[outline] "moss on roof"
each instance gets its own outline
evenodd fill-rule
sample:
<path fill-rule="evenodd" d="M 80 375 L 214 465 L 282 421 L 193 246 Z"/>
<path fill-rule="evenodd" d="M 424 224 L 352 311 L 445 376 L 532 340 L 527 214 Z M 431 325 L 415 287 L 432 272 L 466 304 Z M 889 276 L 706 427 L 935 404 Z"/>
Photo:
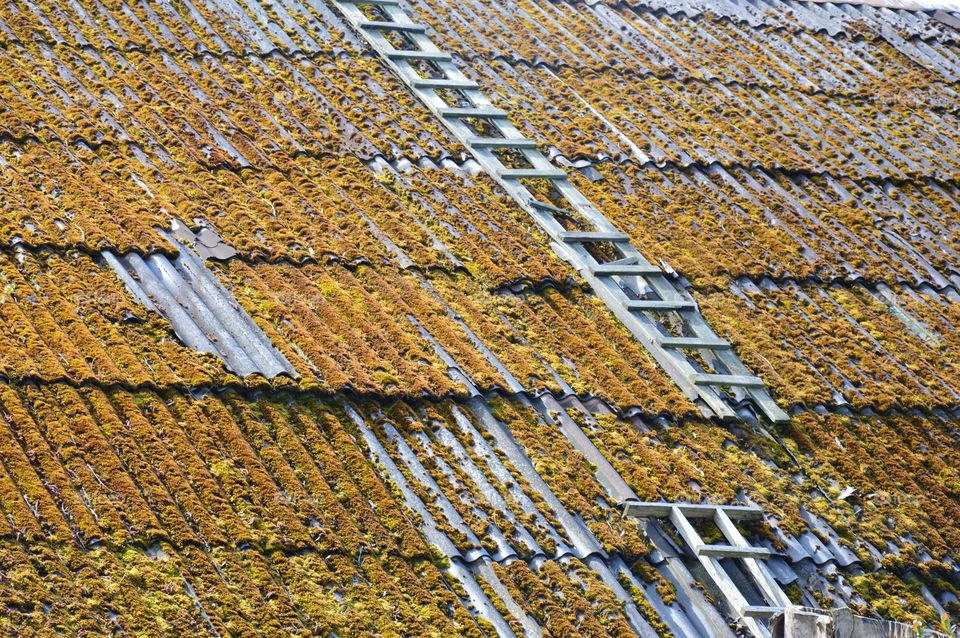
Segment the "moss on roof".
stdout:
<path fill-rule="evenodd" d="M 623 636 L 645 623 L 662 635 L 687 631 L 715 597 L 691 588 L 676 564 L 696 560 L 677 543 L 673 557 L 654 550 L 643 524 L 621 517 L 605 466 L 639 499 L 759 505 L 766 519 L 740 528 L 753 543 L 773 549 L 775 574 L 796 603 L 850 605 L 862 613 L 933 622 L 944 609 L 960 619 L 960 499 L 958 223 L 960 216 L 959 34 L 924 13 L 894 14 L 867 7 L 840 16 L 800 2 L 791 13 L 720 3 L 708 12 L 696 3 L 413 0 L 408 8 L 520 129 L 564 165 L 574 183 L 650 260 L 670 266 L 716 330 L 794 415 L 785 426 L 707 420 L 553 249 L 528 216 L 487 175 L 476 175 L 464 149 L 324 2 L 0 2 L 0 599 L 2 630 L 19 634 L 486 636 L 538 628 L 546 635 Z M 215 357 L 186 348 L 163 317 L 141 306 L 102 261 L 102 252 L 176 255 L 163 235 L 175 220 L 193 229 L 212 227 L 238 254 L 206 264 L 294 367 L 299 376 L 237 378 Z"/>

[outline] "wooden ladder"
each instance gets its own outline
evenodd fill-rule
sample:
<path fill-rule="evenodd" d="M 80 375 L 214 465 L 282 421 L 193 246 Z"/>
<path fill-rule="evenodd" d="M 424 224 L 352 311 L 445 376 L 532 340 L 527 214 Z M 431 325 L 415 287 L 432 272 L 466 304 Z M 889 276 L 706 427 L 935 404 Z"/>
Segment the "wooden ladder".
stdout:
<path fill-rule="evenodd" d="M 761 379 L 750 372 L 728 342 L 715 335 L 690 295 L 659 267 L 651 262 L 568 180 L 566 172 L 559 168 L 511 123 L 506 112 L 495 107 L 477 85 L 462 73 L 451 56 L 440 50 L 429 37 L 425 27 L 412 22 L 396 0 L 331 0 L 346 19 L 410 89 L 466 147 L 481 167 L 501 185 L 552 240 L 552 249 L 581 273 L 593 290 L 651 354 L 688 397 L 719 418 L 737 418 L 736 405 L 745 400 L 753 403 L 771 422 L 786 422 L 790 417 L 775 403 Z M 549 181 L 555 201 L 543 202 L 520 181 Z M 522 160 L 526 167 L 507 167 L 497 154 L 506 152 Z M 560 219 L 579 219 L 588 229 L 569 230 Z M 675 330 L 668 331 L 661 320 L 670 320 Z M 448 102 L 451 92 L 458 96 L 456 105 Z M 597 259 L 596 254 L 616 256 Z"/>
<path fill-rule="evenodd" d="M 770 638 L 768 627 L 759 619 L 771 617 L 791 604 L 763 561 L 771 556 L 769 550 L 751 545 L 735 525 L 734 521 L 762 520 L 762 509 L 751 506 L 718 505 L 628 501 L 623 504 L 624 517 L 647 519 L 669 519 L 685 543 L 696 557 L 716 589 L 724 598 L 729 608 L 738 616 L 745 627 L 757 638 Z M 768 604 L 760 605 L 750 604 L 719 561 L 724 558 L 739 559 Z M 692 524 L 690 519 L 711 519 L 723 535 L 726 543 L 710 544 L 705 542 Z"/>

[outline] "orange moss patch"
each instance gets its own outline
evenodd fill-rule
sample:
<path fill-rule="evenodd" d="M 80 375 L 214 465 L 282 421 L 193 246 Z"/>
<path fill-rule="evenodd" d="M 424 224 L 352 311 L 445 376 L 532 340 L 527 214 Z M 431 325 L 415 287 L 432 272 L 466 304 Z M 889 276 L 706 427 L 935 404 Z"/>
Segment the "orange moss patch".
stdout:
<path fill-rule="evenodd" d="M 960 308 L 946 298 L 907 291 L 896 297 L 898 306 L 891 305 L 863 286 L 841 287 L 819 287 L 790 284 L 737 294 L 713 293 L 699 298 L 704 315 L 718 333 L 732 340 L 745 364 L 765 378 L 786 402 L 811 404 L 844 401 L 856 406 L 885 410 L 897 406 L 903 409 L 955 404 L 960 381 L 957 377 L 956 339 Z M 925 333 L 915 334 L 898 314 L 924 327 Z"/>
<path fill-rule="evenodd" d="M 470 9 L 431 0 L 414 3 L 419 14 L 436 28 L 433 37 L 443 49 L 460 53 L 473 71 L 526 133 L 556 147 L 569 157 L 604 154 L 631 157 L 631 149 L 582 99 L 656 161 L 758 164 L 800 170 L 832 170 L 838 174 L 879 175 L 929 174 L 931 165 L 944 174 L 957 175 L 958 164 L 949 151 L 957 142 L 955 114 L 935 114 L 927 108 L 929 104 L 952 105 L 951 78 L 919 66 L 906 54 L 880 39 L 855 44 L 820 32 L 748 29 L 728 21 L 659 14 L 643 7 L 636 12 L 619 4 L 602 11 L 585 5 L 520 1 L 514 6 L 487 5 L 481 22 Z M 549 63 L 550 69 L 505 64 L 503 59 Z M 831 79 L 822 78 L 824 65 L 831 69 Z M 817 55 L 787 53 L 811 51 L 813 45 Z"/>
<path fill-rule="evenodd" d="M 605 179 L 597 183 L 573 173 L 575 183 L 651 260 L 663 259 L 700 288 L 723 286 L 726 275 L 828 280 L 862 278 L 872 281 L 901 282 L 934 281 L 953 272 L 953 257 L 960 243 L 949 231 L 960 203 L 960 194 L 955 187 L 930 181 L 918 180 L 896 185 L 829 177 L 790 177 L 778 171 L 712 168 L 687 170 L 643 168 L 626 165 L 599 164 L 595 168 Z M 892 239 L 896 234 L 909 239 L 909 243 Z"/>
<path fill-rule="evenodd" d="M 384 263 L 388 261 L 400 262 L 396 248 L 418 268 L 453 270 L 461 265 L 492 288 L 521 280 L 565 279 L 573 273 L 554 255 L 532 221 L 485 177 L 472 178 L 445 170 L 416 170 L 394 177 L 380 177 L 354 156 L 320 159 L 303 156 L 287 159 L 283 169 L 229 171 L 212 170 L 189 160 L 170 167 L 155 157 L 140 163 L 129 156 L 129 150 L 108 145 L 95 150 L 50 144 L 0 142 L 0 157 L 6 164 L 0 174 L 0 242 L 22 241 L 28 245 L 84 246 L 95 250 L 108 247 L 145 252 L 170 249 L 154 228 L 169 228 L 174 217 L 192 226 L 198 219 L 212 224 L 228 243 L 248 258 Z"/>
<path fill-rule="evenodd" d="M 475 626 L 430 560 L 433 555 L 344 425 L 339 410 L 304 398 L 248 401 L 233 395 L 195 400 L 178 394 L 128 393 L 52 385 L 39 389 L 0 388 L 4 423 L 0 431 L 0 508 L 3 522 L 0 563 L 5 566 L 0 595 L 9 606 L 5 621 L 21 627 L 44 624 L 70 630 L 106 624 L 110 613 L 128 631 L 180 630 L 212 625 L 228 633 L 254 627 L 276 633 L 308 634 L 316 630 L 429 635 L 473 634 Z"/>

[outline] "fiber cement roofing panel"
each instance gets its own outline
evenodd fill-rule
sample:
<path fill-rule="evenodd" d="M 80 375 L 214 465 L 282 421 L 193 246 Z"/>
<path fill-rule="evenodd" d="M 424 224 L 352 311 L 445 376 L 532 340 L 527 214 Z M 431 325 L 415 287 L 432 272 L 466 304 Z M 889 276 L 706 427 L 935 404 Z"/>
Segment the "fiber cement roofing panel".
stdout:
<path fill-rule="evenodd" d="M 472 383 L 483 388 L 542 390 L 600 395 L 622 409 L 639 407 L 649 413 L 683 414 L 690 409 L 639 346 L 592 301 L 577 290 L 529 292 L 518 295 L 490 295 L 465 276 L 439 276 L 431 280 L 365 267 L 352 271 L 338 266 L 247 264 L 235 260 L 213 270 L 303 378 L 296 383 L 308 388 L 408 395 L 464 393 L 465 389 L 447 379 L 448 363 L 439 358 L 438 349 L 450 357 Z M 927 290 L 761 283 L 744 281 L 699 297 L 705 316 L 789 405 L 850 404 L 859 407 L 912 409 L 954 405 L 960 388 L 953 362 L 958 321 L 954 295 Z M 6 260 L 3 311 L 8 323 L 3 336 L 17 356 L 7 357 L 2 371 L 7 379 L 86 380 L 112 384 L 189 387 L 239 381 L 215 361 L 196 357 L 180 346 L 154 313 L 136 306 L 119 284 L 87 257 L 22 256 Z M 82 292 L 92 276 L 100 283 L 97 296 Z M 245 383 L 261 388 L 266 381 L 253 379 Z"/>
<path fill-rule="evenodd" d="M 159 617 L 168 629 L 270 626 L 279 631 L 371 627 L 370 631 L 470 632 L 464 587 L 475 581 L 486 595 L 500 592 L 499 611 L 509 622 L 559 628 L 572 622 L 555 610 L 573 603 L 580 611 L 577 631 L 589 635 L 624 635 L 633 613 L 667 609 L 668 627 L 683 627 L 693 616 L 677 604 L 677 584 L 660 574 L 636 524 L 611 516 L 589 467 L 562 437 L 551 436 L 551 419 L 522 401 L 382 405 L 318 400 L 299 393 L 250 398 L 232 393 L 202 398 L 163 393 L 73 388 L 55 384 L 39 389 L 0 387 L 4 418 L 0 446 L 8 488 L 0 494 L 6 532 L 0 551 L 11 564 L 29 560 L 39 570 L 17 570 L 3 596 L 13 605 L 6 621 L 29 627 L 40 619 L 31 609 L 50 606 L 42 617 L 64 626 L 95 626 L 104 620 L 79 602 L 84 589 L 118 610 L 114 621 L 131 630 Z M 681 495 L 707 492 L 721 498 L 730 491 L 730 476 L 746 477 L 745 492 L 768 507 L 780 522 L 765 531 L 775 547 L 803 553 L 805 521 L 816 521 L 821 534 L 864 535 L 876 547 L 909 536 L 937 552 L 956 541 L 953 526 L 922 523 L 925 510 L 947 518 L 956 504 L 943 490 L 951 479 L 949 424 L 941 419 L 804 417 L 797 423 L 803 482 L 793 481 L 790 457 L 762 437 L 745 437 L 735 446 L 730 432 L 694 420 L 683 428 L 664 429 L 581 414 L 582 422 L 629 483 L 646 497 Z M 877 493 L 861 495 L 859 516 L 849 502 L 836 509 L 806 495 L 805 483 L 824 480 L 842 485 L 870 484 Z M 404 510 L 417 502 L 432 536 L 454 560 L 438 568 L 429 559 L 431 551 Z M 929 470 L 898 475 L 878 460 L 888 453 L 909 454 Z M 926 452 L 896 449 L 906 432 L 924 442 Z M 601 578 L 605 572 L 637 585 L 619 593 Z M 903 498 L 891 531 L 885 500 Z M 368 463 L 370 453 L 388 467 L 389 484 Z M 394 611 L 385 615 L 360 611 L 381 600 Z M 825 457 L 835 435 L 844 452 Z M 16 441 L 28 442 L 34 453 L 25 456 Z M 124 593 L 109 586 L 118 579 L 126 581 Z M 818 514 L 795 508 L 819 504 Z M 82 446 L 68 443 L 82 435 Z"/>
<path fill-rule="evenodd" d="M 0 206 L 6 223 L 0 231 L 0 243 L 28 246 L 80 247 L 86 250 L 149 251 L 171 252 L 172 248 L 155 229 L 169 229 L 174 219 L 193 228 L 210 225 L 245 259 L 275 262 L 330 261 L 348 265 L 386 263 L 423 270 L 470 271 L 492 288 L 524 281 L 564 280 L 571 272 L 551 253 L 530 223 L 486 177 L 437 168 L 431 161 L 422 169 L 408 164 L 402 172 L 387 167 L 375 170 L 353 156 L 314 158 L 307 156 L 291 157 L 283 170 L 272 168 L 235 172 L 190 162 L 168 163 L 155 156 L 109 145 L 93 149 L 83 145 L 0 142 Z"/>
<path fill-rule="evenodd" d="M 742 406 L 743 422 L 707 421 L 549 246 L 519 208 L 463 157 L 463 150 L 347 28 L 327 2 L 227 0 L 144 3 L 0 3 L 0 353 L 0 601 L 5 629 L 158 634 L 592 635 L 734 636 L 736 620 L 696 585 L 696 556 L 666 527 L 623 519 L 616 507 L 625 499 L 757 504 L 765 519 L 742 527 L 750 542 L 773 551 L 770 567 L 793 601 L 809 605 L 849 604 L 860 612 L 935 622 L 940 611 L 958 612 L 958 365 L 956 98 L 960 65 L 955 26 L 934 14 L 805 2 L 615 3 L 418 0 L 404 4 L 593 200 L 643 251 L 673 267 L 708 319 L 794 415 L 788 425 L 767 427 Z M 219 233 L 230 250 L 205 265 L 297 371 L 297 377 L 234 376 L 217 358 L 184 347 L 162 316 L 142 306 L 100 261 L 99 250 L 177 255 L 161 237 L 174 221 Z"/>

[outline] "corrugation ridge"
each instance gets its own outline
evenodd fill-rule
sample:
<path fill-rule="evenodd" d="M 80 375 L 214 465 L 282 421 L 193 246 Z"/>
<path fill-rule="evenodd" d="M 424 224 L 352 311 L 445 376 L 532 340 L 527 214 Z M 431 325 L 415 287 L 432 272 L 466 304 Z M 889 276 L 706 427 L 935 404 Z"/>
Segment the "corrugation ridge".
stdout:
<path fill-rule="evenodd" d="M 66 147 L 81 144 L 93 150 L 105 147 L 119 149 L 134 148 L 143 152 L 146 150 L 139 142 L 105 137 L 100 140 L 94 141 L 79 135 L 64 139 L 58 135 L 42 136 L 35 134 L 16 136 L 4 131 L 0 135 L 0 142 L 11 142 L 18 145 L 36 144 L 40 146 L 50 143 L 59 143 Z M 426 155 L 413 158 L 403 155 L 390 158 L 378 152 L 365 156 L 349 151 L 303 149 L 285 154 L 292 159 L 303 157 L 319 160 L 328 160 L 353 157 L 363 162 L 368 162 L 378 159 L 394 162 L 402 160 L 406 160 L 415 164 L 421 161 L 429 161 L 437 164 L 455 157 L 449 152 L 439 155 Z M 283 167 L 271 163 L 261 164 L 241 164 L 228 160 L 213 163 L 198 160 L 197 164 L 212 172 L 223 171 L 239 174 L 248 171 L 257 173 L 269 170 L 285 171 Z"/>
<path fill-rule="evenodd" d="M 660 162 L 655 161 L 639 162 L 629 156 L 619 159 L 583 154 L 565 156 L 557 154 L 552 157 L 563 157 L 569 162 L 586 162 L 591 166 L 609 164 L 629 166 L 640 168 L 670 169 L 684 171 L 692 169 L 704 171 L 719 167 L 729 171 L 765 171 L 778 173 L 790 177 L 808 178 L 821 177 L 846 178 L 855 181 L 875 181 L 897 185 L 914 183 L 918 180 L 925 179 L 952 186 L 960 186 L 960 174 L 946 178 L 941 176 L 922 173 L 911 173 L 904 171 L 907 177 L 899 177 L 892 175 L 872 175 L 838 174 L 827 169 L 814 171 L 806 169 L 790 168 L 778 164 L 768 165 L 757 163 L 729 162 L 718 160 L 707 162 L 697 160 L 686 163 L 682 163 L 671 160 Z"/>
<path fill-rule="evenodd" d="M 320 548 L 306 544 L 273 546 L 267 547 L 264 543 L 245 540 L 237 543 L 205 542 L 187 539 L 177 541 L 165 534 L 155 534 L 136 541 L 119 545 L 100 539 L 79 546 L 83 551 L 93 551 L 105 547 L 116 553 L 126 548 L 146 550 L 154 543 L 163 543 L 176 550 L 192 548 L 209 552 L 219 549 L 243 552 L 253 551 L 265 556 L 278 552 L 287 557 L 309 554 L 322 553 L 326 556 L 340 556 L 355 559 L 362 556 L 396 558 L 414 562 L 423 561 L 442 564 L 431 551 L 425 551 L 411 554 L 393 549 L 368 549 L 358 552 L 349 552 L 338 549 Z M 595 551 L 582 556 L 570 550 L 549 554 L 541 552 L 524 556 L 514 553 L 497 558 L 482 549 L 472 560 L 458 554 L 449 558 L 469 568 L 485 561 L 503 565 L 520 560 L 533 568 L 544 561 L 562 561 L 573 558 L 582 561 L 600 559 L 611 568 L 611 559 L 623 558 L 620 554 Z M 15 534 L 0 535 L 0 542 L 13 542 L 27 546 L 46 546 L 51 547 L 78 546 L 76 542 L 64 541 L 46 541 L 28 544 Z"/>
<path fill-rule="evenodd" d="M 816 276 L 801 277 L 762 275 L 739 273 L 719 272 L 717 276 L 726 277 L 733 281 L 746 281 L 758 286 L 767 282 L 772 283 L 778 287 L 792 285 L 829 288 L 834 287 L 849 289 L 864 288 L 871 291 L 876 291 L 877 287 L 881 285 L 906 288 L 914 292 L 925 292 L 932 291 L 938 294 L 950 293 L 960 295 L 960 291 L 952 284 L 938 285 L 931 281 L 886 280 L 871 279 L 864 277 L 847 277 L 823 278 Z M 703 286 L 691 285 L 690 289 L 704 294 L 717 293 L 725 293 L 727 289 L 719 285 Z M 960 275 L 960 270 L 951 270 L 950 274 Z"/>
<path fill-rule="evenodd" d="M 625 155 L 621 158 L 603 157 L 586 153 L 566 155 L 559 152 L 551 145 L 551 158 L 565 160 L 570 163 L 587 162 L 591 165 L 612 164 L 634 166 L 640 168 L 675 169 L 696 169 L 705 171 L 711 168 L 720 167 L 726 170 L 766 171 L 775 172 L 791 177 L 844 177 L 861 181 L 880 180 L 884 183 L 905 184 L 917 179 L 930 179 L 942 184 L 960 185 L 960 174 L 947 177 L 933 174 L 904 170 L 905 178 L 887 174 L 865 175 L 854 172 L 840 175 L 828 169 L 814 170 L 786 167 L 777 163 L 766 165 L 759 162 L 748 163 L 724 160 L 679 162 L 675 160 L 639 162 L 631 156 Z M 366 163 L 378 160 L 386 161 L 392 165 L 405 160 L 415 165 L 422 161 L 429 161 L 438 165 L 445 161 L 454 161 L 459 167 L 472 160 L 457 160 L 455 155 L 448 151 L 441 155 L 414 157 L 403 155 L 389 157 L 378 151 L 367 156 L 351 151 L 318 151 L 306 149 L 287 154 L 290 158 L 307 157 L 313 159 L 324 160 L 352 157 Z M 93 141 L 78 135 L 65 140 L 58 136 L 42 137 L 34 134 L 18 137 L 3 131 L 0 135 L 0 142 L 7 141 L 22 145 L 33 143 L 41 146 L 47 143 L 58 143 L 68 146 L 82 144 L 93 150 L 105 147 L 121 149 L 134 148 L 144 151 L 142 145 L 134 141 L 105 138 L 98 141 Z M 268 169 L 283 172 L 283 168 L 274 164 L 240 164 L 227 160 L 214 163 L 198 161 L 199 165 L 212 172 L 223 170 L 240 175 L 245 171 L 260 172 Z"/>
<path fill-rule="evenodd" d="M 318 257 L 306 256 L 298 259 L 287 256 L 271 257 L 262 253 L 239 252 L 225 259 L 210 258 L 221 263 L 235 261 L 253 266 L 264 265 L 288 265 L 294 267 L 307 265 L 338 266 L 354 272 L 363 267 L 379 269 L 380 265 L 364 257 L 349 261 L 334 253 L 326 253 Z M 62 256 L 77 252 L 99 261 L 103 252 L 131 253 L 130 248 L 114 245 L 105 245 L 97 249 L 81 243 L 68 242 L 60 243 L 49 241 L 34 243 L 27 240 L 0 244 L 0 253 L 13 256 L 23 251 L 37 255 L 47 253 Z M 517 294 L 527 291 L 540 292 L 547 289 L 566 291 L 585 288 L 577 283 L 572 275 L 564 280 L 548 276 L 539 278 L 523 276 L 485 287 L 486 291 L 494 294 L 513 293 Z M 453 276 L 462 275 L 482 284 L 482 280 L 477 278 L 468 268 L 461 266 L 430 265 L 425 267 L 415 264 L 405 266 L 386 266 L 405 272 L 418 273 L 428 277 L 433 274 Z M 149 254 L 161 255 L 169 259 L 176 259 L 181 253 L 176 249 L 159 246 Z"/>

